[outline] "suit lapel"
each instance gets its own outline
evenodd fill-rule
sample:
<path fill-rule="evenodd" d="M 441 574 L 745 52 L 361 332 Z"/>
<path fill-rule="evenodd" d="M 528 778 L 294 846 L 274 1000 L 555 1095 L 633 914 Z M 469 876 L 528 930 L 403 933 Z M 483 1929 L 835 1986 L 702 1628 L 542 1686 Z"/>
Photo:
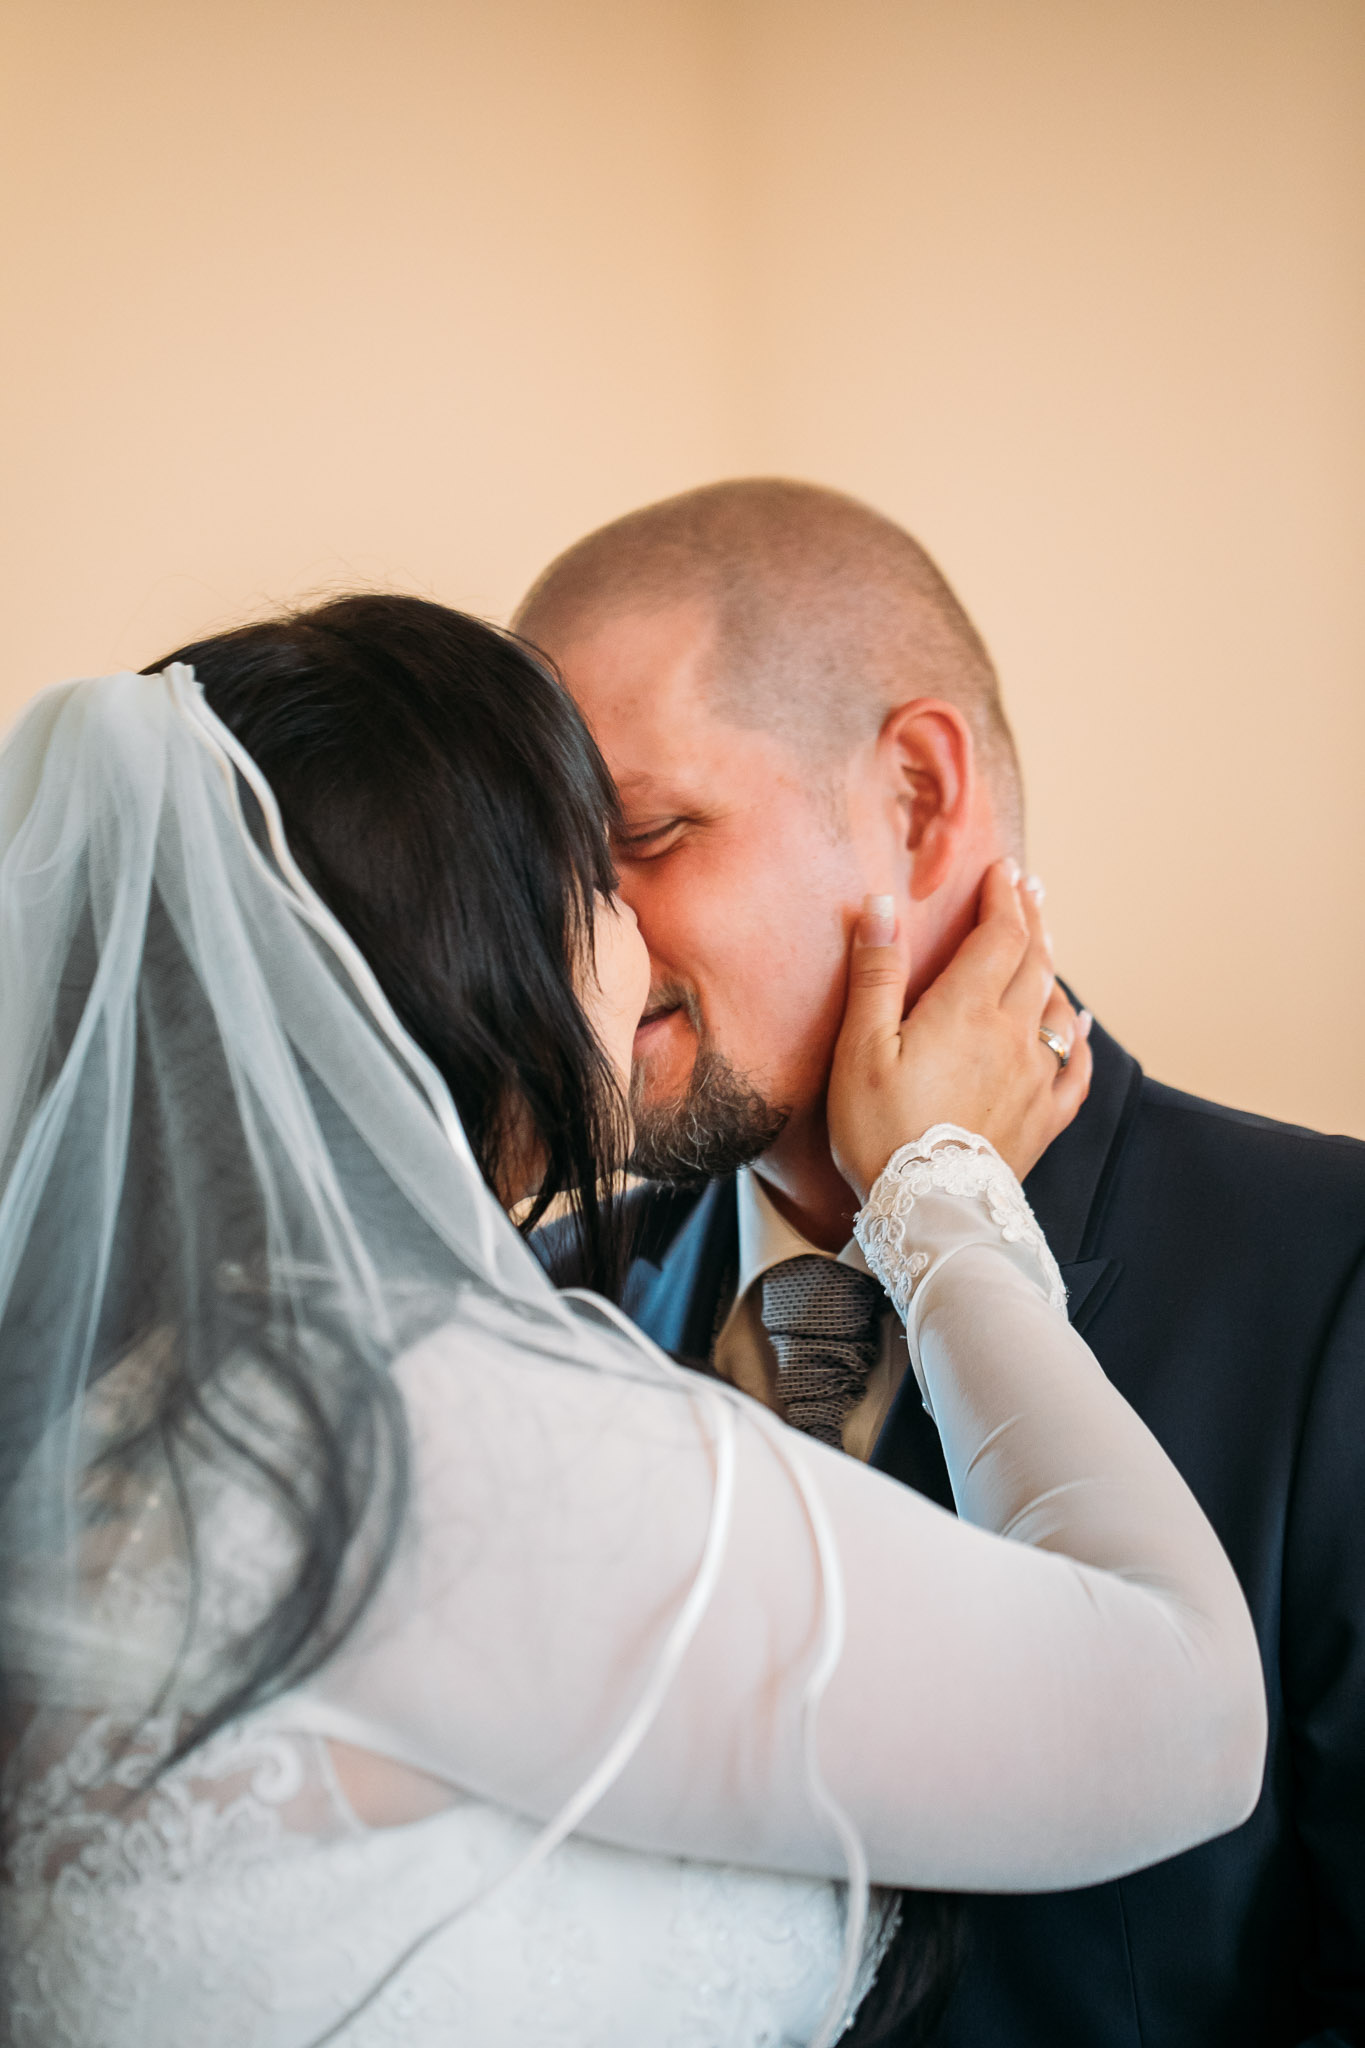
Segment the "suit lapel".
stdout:
<path fill-rule="evenodd" d="M 1084 1334 L 1118 1279 L 1122 1262 L 1097 1255 L 1111 1190 L 1139 1102 L 1143 1076 L 1138 1063 L 1096 1023 L 1091 1034 L 1094 1070 L 1090 1094 L 1075 1120 L 1042 1157 L 1025 1182 L 1025 1192 L 1057 1260 L 1067 1289 L 1069 1318 L 1079 1333 Z"/>
<path fill-rule="evenodd" d="M 1083 1335 L 1122 1272 L 1122 1262 L 1116 1259 L 1096 1259 L 1059 1265 L 1067 1293 L 1068 1318 L 1078 1333 Z"/>
<path fill-rule="evenodd" d="M 1110 1189 L 1137 1107 L 1143 1077 L 1138 1063 L 1096 1023 L 1091 1035 L 1094 1070 L 1090 1094 L 1078 1115 L 1041 1158 L 1024 1183 L 1025 1192 L 1065 1276 L 1068 1268 L 1093 1259 Z"/>
<path fill-rule="evenodd" d="M 704 1187 L 679 1226 L 655 1252 L 642 1254 L 632 1266 L 623 1297 L 623 1308 L 662 1348 L 703 1369 L 709 1360 L 719 1301 L 738 1265 L 738 1219 L 734 1176 L 727 1176 Z"/>
<path fill-rule="evenodd" d="M 1096 1024 L 1091 1034 L 1095 1065 L 1090 1096 L 1075 1120 L 1041 1159 L 1024 1184 L 1030 1203 L 1058 1262 L 1067 1291 L 1069 1320 L 1083 1334 L 1120 1276 L 1121 1261 L 1093 1255 L 1114 1173 L 1136 1109 L 1142 1077 L 1137 1063 Z M 907 1373 L 882 1427 L 869 1462 L 946 1507 L 954 1506 L 937 1430 L 925 1411 L 913 1374 Z"/>

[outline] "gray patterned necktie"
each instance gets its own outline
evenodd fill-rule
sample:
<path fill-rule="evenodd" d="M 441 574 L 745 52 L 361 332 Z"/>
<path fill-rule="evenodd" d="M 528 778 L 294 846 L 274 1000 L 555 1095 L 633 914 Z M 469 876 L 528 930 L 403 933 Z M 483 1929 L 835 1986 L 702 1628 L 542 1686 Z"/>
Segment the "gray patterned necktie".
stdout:
<path fill-rule="evenodd" d="M 784 1260 L 762 1276 L 762 1321 L 777 1356 L 777 1395 L 788 1422 L 836 1448 L 841 1446 L 844 1421 L 863 1396 L 880 1348 L 880 1322 L 887 1300 L 878 1281 L 864 1272 L 813 1253 Z"/>

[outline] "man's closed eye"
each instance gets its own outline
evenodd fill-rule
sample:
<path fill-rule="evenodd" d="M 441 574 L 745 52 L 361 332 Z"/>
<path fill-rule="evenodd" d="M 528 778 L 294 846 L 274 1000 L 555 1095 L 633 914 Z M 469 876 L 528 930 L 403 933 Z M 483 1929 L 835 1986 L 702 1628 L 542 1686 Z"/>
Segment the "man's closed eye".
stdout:
<path fill-rule="evenodd" d="M 613 843 L 614 850 L 619 858 L 632 861 L 645 861 L 657 858 L 673 848 L 691 821 L 684 817 L 674 817 L 625 831 L 615 836 Z"/>

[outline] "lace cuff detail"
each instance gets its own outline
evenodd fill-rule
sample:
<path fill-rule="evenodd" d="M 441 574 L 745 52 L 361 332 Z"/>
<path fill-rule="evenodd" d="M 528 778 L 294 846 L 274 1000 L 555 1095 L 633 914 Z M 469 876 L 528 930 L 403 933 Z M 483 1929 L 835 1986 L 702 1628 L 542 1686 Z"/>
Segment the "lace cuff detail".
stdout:
<path fill-rule="evenodd" d="M 913 1300 L 930 1269 L 939 1265 L 952 1246 L 928 1242 L 928 1232 L 916 1230 L 913 1214 L 917 1202 L 930 1195 L 946 1196 L 978 1204 L 1003 1243 L 1022 1247 L 1035 1256 L 1041 1284 L 1053 1309 L 1065 1313 L 1066 1291 L 1056 1262 L 1013 1172 L 985 1138 L 949 1124 L 938 1124 L 892 1154 L 854 1222 L 854 1234 L 871 1271 L 880 1280 L 910 1331 Z M 975 1234 L 958 1242 L 983 1242 L 983 1236 Z"/>

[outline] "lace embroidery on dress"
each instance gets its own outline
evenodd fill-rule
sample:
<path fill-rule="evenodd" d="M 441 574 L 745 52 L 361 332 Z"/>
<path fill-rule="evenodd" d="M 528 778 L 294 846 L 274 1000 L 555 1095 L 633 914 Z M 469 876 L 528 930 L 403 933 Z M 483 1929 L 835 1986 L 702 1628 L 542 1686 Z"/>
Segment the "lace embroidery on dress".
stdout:
<path fill-rule="evenodd" d="M 982 1203 L 1004 1242 L 1025 1246 L 1036 1255 L 1051 1307 L 1065 1313 L 1066 1292 L 1058 1266 L 1013 1172 L 985 1138 L 949 1124 L 938 1124 L 892 1154 L 854 1222 L 854 1234 L 871 1270 L 885 1287 L 903 1321 L 908 1321 L 914 1294 L 934 1261 L 930 1252 L 915 1247 L 912 1217 L 916 1202 L 934 1193 Z"/>
<path fill-rule="evenodd" d="M 840 2038 L 852 2028 L 862 2004 L 870 1992 L 893 1941 L 900 1928 L 902 1917 L 902 1899 L 898 1892 L 875 1887 L 870 1891 L 868 1929 L 859 1971 L 841 2031 Z"/>
<path fill-rule="evenodd" d="M 6 1771 L 4 1875 L 14 1886 L 95 1889 L 136 1885 L 151 1879 L 184 1879 L 212 1867 L 282 1854 L 289 1834 L 307 1842 L 362 1832 L 344 1807 L 313 1743 L 248 1722 L 231 1725 L 198 1746 L 184 1765 L 162 1770 L 182 1729 L 179 1715 L 157 1716 L 131 1731 L 110 1714 L 47 1717 L 40 1755 L 31 1729 Z M 77 1722 L 63 1742 L 53 1721 Z"/>
<path fill-rule="evenodd" d="M 550 1861 L 414 1959 L 371 2005 L 366 1996 L 445 1896 L 480 1890 L 525 1849 L 534 1825 L 473 1801 L 409 1827 L 367 1830 L 330 1791 L 325 1742 L 247 1722 L 222 1731 L 148 1786 L 148 1775 L 173 1747 L 172 1716 L 133 1732 L 112 1716 L 53 1716 L 40 1746 L 25 1738 L 26 1764 L 12 1798 L 6 1924 L 10 1953 L 6 2041 L 18 2048 L 153 2048 L 192 2040 L 197 2048 L 304 2048 L 342 2020 L 344 2048 L 433 2048 L 452 2039 L 573 2048 L 646 2039 L 675 2048 L 792 2048 L 809 2035 L 838 1967 L 841 1915 L 835 1886 L 637 1855 L 573 1836 Z M 880 1960 L 891 1923 L 875 1913 L 856 1997 L 861 1998 Z"/>
<path fill-rule="evenodd" d="M 19 2048 L 83 2048 L 148 2032 L 144 1999 L 155 2000 L 162 1978 L 174 1981 L 189 1952 L 196 1960 L 188 1983 L 182 1977 L 171 1999 L 191 2038 L 202 2039 L 204 2012 L 224 2000 L 230 2010 L 238 1978 L 252 1979 L 257 1959 L 242 1954 L 242 1924 L 231 1889 L 287 1884 L 322 1841 L 352 1841 L 360 1830 L 332 1788 L 322 1744 L 247 1723 L 232 1725 L 200 1745 L 183 1765 L 161 1769 L 184 1727 L 179 1714 L 160 1715 L 132 1729 L 121 1716 L 45 1711 L 30 1725 L 5 1771 L 4 1915 L 9 1967 L 5 2038 Z M 183 1939 L 186 1914 L 194 1918 L 194 1944 Z"/>

